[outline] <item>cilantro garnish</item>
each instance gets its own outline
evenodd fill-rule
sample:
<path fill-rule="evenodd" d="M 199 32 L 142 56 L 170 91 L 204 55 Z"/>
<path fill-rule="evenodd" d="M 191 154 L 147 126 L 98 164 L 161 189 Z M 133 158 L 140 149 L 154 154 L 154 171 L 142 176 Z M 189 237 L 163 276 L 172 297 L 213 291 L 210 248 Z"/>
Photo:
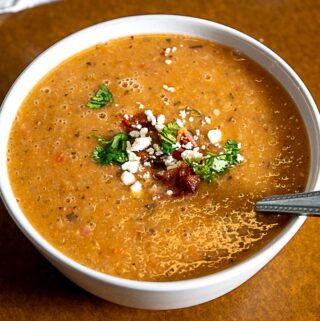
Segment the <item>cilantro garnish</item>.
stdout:
<path fill-rule="evenodd" d="M 107 85 L 102 84 L 101 83 L 100 88 L 87 104 L 86 106 L 91 109 L 99 109 L 103 107 L 112 102 L 113 102 L 113 96 L 112 94 L 106 86 Z"/>
<path fill-rule="evenodd" d="M 216 155 L 208 152 L 208 157 L 204 159 L 200 162 L 192 162 L 187 160 L 188 165 L 193 169 L 195 173 L 199 175 L 201 179 L 209 182 L 213 182 L 219 174 L 222 174 L 226 172 L 232 167 L 239 163 L 238 159 L 239 151 L 238 143 L 234 140 L 228 140 L 225 146 L 224 145 L 224 150 L 222 154 Z"/>
<path fill-rule="evenodd" d="M 175 150 L 178 148 L 177 145 L 177 140 L 176 142 L 179 126 L 176 122 L 173 123 L 169 123 L 164 127 L 160 133 L 160 138 L 162 142 L 162 146 L 161 147 L 162 151 L 166 154 L 170 154 Z"/>
<path fill-rule="evenodd" d="M 127 142 L 130 137 L 127 133 L 122 132 L 115 135 L 111 140 L 107 140 L 102 137 L 98 135 L 92 135 L 97 139 L 100 144 L 99 146 L 96 146 L 92 154 L 92 158 L 96 164 L 101 165 L 117 164 L 120 165 L 124 163 L 128 160 L 128 156 L 126 150 Z"/>

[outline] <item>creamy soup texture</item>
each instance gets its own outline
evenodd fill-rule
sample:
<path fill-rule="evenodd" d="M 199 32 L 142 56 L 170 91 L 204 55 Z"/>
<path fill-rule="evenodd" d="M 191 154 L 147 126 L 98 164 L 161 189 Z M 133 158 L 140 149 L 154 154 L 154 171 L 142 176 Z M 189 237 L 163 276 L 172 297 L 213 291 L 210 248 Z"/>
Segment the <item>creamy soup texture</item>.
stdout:
<path fill-rule="evenodd" d="M 97 45 L 78 54 L 62 63 L 39 82 L 25 100 L 18 113 L 12 129 L 8 147 L 8 168 L 12 187 L 21 208 L 36 230 L 56 248 L 79 263 L 105 273 L 130 279 L 160 281 L 185 279 L 208 274 L 225 268 L 242 260 L 255 252 L 277 235 L 289 221 L 289 217 L 259 214 L 254 211 L 254 202 L 264 196 L 304 191 L 309 169 L 309 146 L 305 128 L 298 110 L 287 93 L 269 74 L 243 55 L 231 49 L 205 40 L 175 35 L 147 35 L 124 38 Z M 197 138 L 198 152 L 219 154 L 229 138 L 241 144 L 242 161 L 211 183 L 202 181 L 195 192 L 176 195 L 160 180 L 153 175 L 152 168 L 143 162 L 134 176 L 140 185 L 135 189 L 124 183 L 120 165 L 97 165 L 92 158 L 92 152 L 98 144 L 92 133 L 97 133 L 108 139 L 123 131 L 123 118 L 145 113 L 148 109 L 155 115 L 164 115 L 166 124 L 178 120 Z M 99 109 L 90 109 L 86 105 L 99 89 L 100 84 L 106 84 L 113 96 L 113 102 Z M 207 134 L 213 130 L 215 135 L 210 139 Z"/>

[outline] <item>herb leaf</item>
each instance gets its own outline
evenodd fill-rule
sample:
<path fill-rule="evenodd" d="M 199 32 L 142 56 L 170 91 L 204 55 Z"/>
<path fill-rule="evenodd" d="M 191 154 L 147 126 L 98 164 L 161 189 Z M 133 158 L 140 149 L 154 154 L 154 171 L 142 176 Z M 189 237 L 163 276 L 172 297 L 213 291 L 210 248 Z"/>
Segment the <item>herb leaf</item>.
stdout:
<path fill-rule="evenodd" d="M 162 148 L 161 146 L 162 151 L 166 154 L 170 154 L 175 150 L 178 148 L 176 138 L 178 133 L 179 125 L 175 122 L 173 123 L 169 123 L 164 127 L 160 133 L 160 138 L 162 142 Z"/>
<path fill-rule="evenodd" d="M 96 146 L 92 154 L 92 158 L 96 164 L 101 165 L 117 164 L 120 165 L 124 163 L 128 160 L 128 156 L 126 150 L 126 143 L 130 137 L 127 133 L 119 133 L 114 136 L 111 140 L 107 140 L 102 137 L 98 135 L 93 135 L 97 139 L 100 145 Z"/>
<path fill-rule="evenodd" d="M 196 162 L 192 162 L 187 160 L 188 165 L 199 175 L 201 179 L 210 182 L 214 182 L 219 174 L 223 174 L 236 165 L 240 162 L 238 158 L 239 152 L 239 148 L 238 143 L 234 140 L 228 140 L 224 147 L 224 152 L 218 155 L 210 153 L 208 153 L 208 157 L 202 161 L 198 163 Z"/>
<path fill-rule="evenodd" d="M 103 107 L 112 102 L 113 102 L 113 96 L 112 94 L 106 86 L 107 85 L 102 84 L 101 83 L 100 88 L 87 104 L 86 106 L 91 109 L 99 109 Z"/>

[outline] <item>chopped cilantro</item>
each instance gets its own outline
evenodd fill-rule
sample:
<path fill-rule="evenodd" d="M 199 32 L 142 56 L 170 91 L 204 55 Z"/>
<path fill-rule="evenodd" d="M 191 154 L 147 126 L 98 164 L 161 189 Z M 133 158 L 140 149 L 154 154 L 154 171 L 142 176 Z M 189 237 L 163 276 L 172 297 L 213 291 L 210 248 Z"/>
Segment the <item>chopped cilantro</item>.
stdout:
<path fill-rule="evenodd" d="M 160 133 L 160 138 L 162 142 L 162 146 L 161 147 L 162 151 L 166 154 L 170 154 L 175 150 L 178 148 L 176 139 L 177 137 L 179 127 L 177 123 L 175 122 L 173 123 L 169 123 L 164 127 Z"/>
<path fill-rule="evenodd" d="M 97 139 L 100 144 L 99 146 L 96 146 L 92 154 L 92 158 L 96 164 L 101 165 L 117 164 L 120 165 L 124 163 L 128 160 L 128 156 L 126 150 L 127 141 L 129 140 L 130 136 L 126 133 L 119 133 L 114 136 L 111 140 L 107 140 L 102 137 L 98 135 L 93 135 Z"/>
<path fill-rule="evenodd" d="M 87 104 L 86 106 L 91 109 L 99 109 L 105 106 L 113 101 L 113 96 L 112 94 L 106 86 L 107 85 L 102 84 L 101 83 L 100 88 Z"/>
<path fill-rule="evenodd" d="M 238 159 L 239 151 L 238 143 L 234 140 L 228 140 L 224 147 L 224 151 L 222 154 L 216 155 L 208 152 L 208 157 L 204 159 L 200 162 L 195 162 L 187 161 L 189 166 L 199 175 L 201 179 L 209 182 L 213 182 L 219 174 L 223 174 L 230 168 L 238 164 L 239 163 Z"/>

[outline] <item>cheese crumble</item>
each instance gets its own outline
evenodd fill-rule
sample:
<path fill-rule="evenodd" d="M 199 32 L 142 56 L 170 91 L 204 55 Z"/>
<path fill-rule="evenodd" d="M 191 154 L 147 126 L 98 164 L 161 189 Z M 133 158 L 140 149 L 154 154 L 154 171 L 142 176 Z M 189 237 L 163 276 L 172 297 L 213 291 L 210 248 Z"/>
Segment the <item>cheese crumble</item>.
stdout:
<path fill-rule="evenodd" d="M 222 134 L 220 130 L 218 129 L 212 129 L 214 130 L 209 130 L 208 135 L 208 137 L 210 141 L 212 144 L 216 144 L 221 140 L 222 136 Z"/>

